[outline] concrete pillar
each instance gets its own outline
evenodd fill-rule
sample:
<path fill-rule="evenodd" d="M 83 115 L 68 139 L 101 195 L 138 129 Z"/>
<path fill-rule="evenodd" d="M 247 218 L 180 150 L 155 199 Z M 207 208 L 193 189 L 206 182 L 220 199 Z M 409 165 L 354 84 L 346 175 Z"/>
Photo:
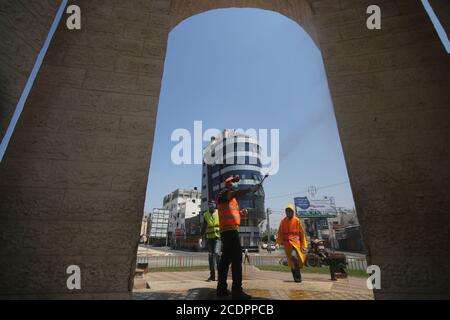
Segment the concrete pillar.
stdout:
<path fill-rule="evenodd" d="M 13 113 L 24 88 L 29 75 L 33 67 L 38 54 L 43 44 L 59 4 L 60 0 L 1 0 L 0 5 L 0 52 L 0 142 L 3 137 L 10 122 Z"/>
<path fill-rule="evenodd" d="M 399 298 L 450 298 L 450 228 L 449 200 L 450 174 L 448 167 L 450 153 L 447 144 L 449 134 L 450 74 L 450 61 L 420 1 L 395 0 L 389 1 L 355 1 L 351 0 L 335 1 L 311 1 L 315 16 L 314 20 L 327 73 L 342 144 L 365 244 L 369 252 L 369 263 L 381 266 L 381 290 L 374 291 L 376 299 Z M 379 4 L 382 15 L 382 29 L 373 31 L 365 28 L 365 9 L 370 4 Z"/>
<path fill-rule="evenodd" d="M 129 298 L 132 287 L 136 254 L 143 211 L 155 122 L 169 22 L 169 1 L 142 1 L 78 0 L 73 2 L 81 7 L 82 30 L 67 30 L 64 19 L 58 28 L 0 167 L 0 233 L 1 237 L 0 260 L 0 296 L 10 297 L 81 298 Z M 66 267 L 77 264 L 81 269 L 81 291 L 70 292 L 66 285 Z"/>
<path fill-rule="evenodd" d="M 429 2 L 439 20 L 441 24 L 445 30 L 448 37 L 450 34 L 450 2 L 446 0 L 429 0 Z"/>

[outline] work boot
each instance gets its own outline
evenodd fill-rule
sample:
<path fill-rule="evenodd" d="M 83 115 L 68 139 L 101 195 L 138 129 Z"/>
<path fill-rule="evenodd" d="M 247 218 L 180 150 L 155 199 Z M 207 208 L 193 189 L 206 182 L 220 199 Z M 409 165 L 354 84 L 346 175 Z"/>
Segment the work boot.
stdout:
<path fill-rule="evenodd" d="M 294 277 L 294 281 L 298 283 L 301 283 L 302 281 L 300 270 L 299 268 L 295 268 L 297 269 L 293 269 L 292 272 Z"/>
<path fill-rule="evenodd" d="M 232 299 L 235 300 L 249 300 L 253 297 L 252 296 L 247 294 L 241 290 L 239 291 L 233 291 L 232 294 Z"/>
<path fill-rule="evenodd" d="M 291 269 L 291 271 L 294 281 L 296 281 L 296 276 L 295 269 Z"/>
<path fill-rule="evenodd" d="M 229 292 L 227 289 L 223 290 L 221 289 L 217 289 L 217 290 L 216 294 L 218 298 L 224 298 L 228 297 L 230 293 Z"/>
<path fill-rule="evenodd" d="M 298 283 L 302 282 L 302 277 L 300 269 L 299 268 L 296 270 L 297 276 L 298 281 L 296 282 L 300 282 Z"/>

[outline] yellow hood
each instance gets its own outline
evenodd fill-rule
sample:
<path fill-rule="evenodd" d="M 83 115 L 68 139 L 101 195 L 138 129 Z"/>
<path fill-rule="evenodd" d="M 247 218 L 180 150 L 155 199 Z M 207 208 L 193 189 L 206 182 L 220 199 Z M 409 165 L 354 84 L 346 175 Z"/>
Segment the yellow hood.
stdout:
<path fill-rule="evenodd" d="M 290 208 L 293 212 L 295 214 L 296 213 L 295 206 L 292 204 L 288 204 L 285 209 L 286 209 Z"/>

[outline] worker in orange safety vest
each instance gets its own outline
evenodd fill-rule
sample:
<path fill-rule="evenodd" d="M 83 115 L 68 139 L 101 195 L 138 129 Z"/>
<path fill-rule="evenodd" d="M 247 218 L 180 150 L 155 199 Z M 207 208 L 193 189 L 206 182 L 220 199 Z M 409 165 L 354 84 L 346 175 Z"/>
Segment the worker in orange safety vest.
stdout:
<path fill-rule="evenodd" d="M 221 258 L 219 264 L 219 273 L 217 289 L 217 297 L 223 297 L 228 296 L 227 283 L 227 276 L 230 263 L 232 267 L 232 299 L 246 300 L 252 297 L 243 292 L 242 285 L 242 250 L 239 235 L 239 228 L 241 221 L 241 215 L 249 214 L 247 209 L 240 209 L 237 199 L 249 193 L 258 191 L 261 185 L 259 183 L 253 188 L 242 190 L 238 190 L 238 183 L 240 180 L 239 176 L 230 176 L 225 181 L 225 188 L 219 192 L 216 198 L 217 207 L 219 214 L 219 225 L 222 248 Z"/>
<path fill-rule="evenodd" d="M 291 269 L 293 277 L 295 282 L 300 282 L 302 281 L 300 269 L 304 266 L 306 258 L 304 252 L 308 246 L 304 230 L 300 220 L 296 215 L 294 205 L 290 204 L 286 207 L 285 212 L 286 216 L 282 220 L 279 227 L 277 239 L 277 243 L 284 246 L 285 253 L 288 261 L 288 265 Z"/>

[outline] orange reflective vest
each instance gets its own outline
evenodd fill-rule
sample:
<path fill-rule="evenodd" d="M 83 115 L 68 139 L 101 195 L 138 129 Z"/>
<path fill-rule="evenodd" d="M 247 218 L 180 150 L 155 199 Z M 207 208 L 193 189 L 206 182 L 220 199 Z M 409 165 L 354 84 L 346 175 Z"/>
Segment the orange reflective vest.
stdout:
<path fill-rule="evenodd" d="M 219 214 L 219 220 L 220 232 L 231 230 L 237 230 L 240 224 L 240 212 L 239 205 L 236 199 L 237 198 L 233 198 L 227 202 L 217 203 L 217 207 Z"/>
<path fill-rule="evenodd" d="M 281 225 L 281 229 L 283 238 L 283 244 L 295 243 L 296 244 L 300 247 L 300 234 L 301 230 L 298 227 L 300 222 L 298 217 L 295 216 L 290 219 L 286 218 L 288 217 L 283 218 Z"/>

